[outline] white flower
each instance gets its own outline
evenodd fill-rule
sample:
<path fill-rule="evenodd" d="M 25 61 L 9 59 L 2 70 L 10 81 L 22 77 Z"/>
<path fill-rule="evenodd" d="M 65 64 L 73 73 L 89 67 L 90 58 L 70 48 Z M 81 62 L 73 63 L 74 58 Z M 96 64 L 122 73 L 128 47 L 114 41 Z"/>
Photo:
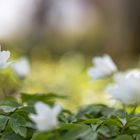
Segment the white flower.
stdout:
<path fill-rule="evenodd" d="M 127 78 L 132 77 L 136 77 L 140 78 L 140 70 L 139 69 L 136 69 L 128 71 L 128 73 L 126 75 Z"/>
<path fill-rule="evenodd" d="M 5 68 L 11 63 L 6 61 L 9 59 L 10 55 L 10 51 L 1 51 L 0 49 L 0 68 Z M 1 46 L 0 48 L 1 50 Z"/>
<path fill-rule="evenodd" d="M 113 61 L 109 55 L 105 55 L 102 57 L 97 57 L 93 58 L 93 62 L 94 66 L 90 68 L 89 67 L 88 73 L 90 77 L 94 80 L 101 79 L 99 78 L 104 78 L 111 75 L 112 74 L 117 71 L 117 68 Z"/>
<path fill-rule="evenodd" d="M 39 131 L 49 131 L 57 127 L 58 125 L 58 116 L 61 110 L 61 107 L 58 105 L 56 105 L 52 108 L 51 108 L 47 105 L 41 102 L 39 102 L 35 104 L 35 109 L 37 114 L 30 114 L 29 116 L 32 121 L 35 122 L 36 126 Z"/>
<path fill-rule="evenodd" d="M 107 93 L 108 91 L 110 95 L 116 100 L 120 101 L 125 104 L 130 105 L 140 104 L 140 76 L 137 76 L 140 75 L 140 71 L 139 70 L 139 75 L 137 70 L 136 74 L 135 71 L 129 71 L 129 72 L 117 74 L 114 76 L 115 84 L 111 85 L 107 88 Z"/>
<path fill-rule="evenodd" d="M 23 58 L 18 59 L 20 60 L 14 61 L 14 64 L 13 62 L 12 67 L 15 72 L 19 77 L 23 78 L 27 76 L 30 71 L 30 66 L 27 58 L 23 57 Z"/>

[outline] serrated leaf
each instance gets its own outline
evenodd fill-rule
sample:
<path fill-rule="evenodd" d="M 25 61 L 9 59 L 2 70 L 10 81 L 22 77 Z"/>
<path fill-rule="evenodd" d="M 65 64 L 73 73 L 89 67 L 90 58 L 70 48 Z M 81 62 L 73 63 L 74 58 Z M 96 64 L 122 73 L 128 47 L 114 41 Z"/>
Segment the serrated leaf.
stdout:
<path fill-rule="evenodd" d="M 127 135 L 121 135 L 116 138 L 113 140 L 133 140 L 133 138 L 131 136 Z"/>
<path fill-rule="evenodd" d="M 14 112 L 17 108 L 15 107 L 3 105 L 2 106 L 1 104 L 0 109 L 6 113 Z"/>
<path fill-rule="evenodd" d="M 11 106 L 15 107 L 19 107 L 20 105 L 17 101 L 13 100 L 7 100 L 2 102 L 1 101 L 0 106 L 3 105 Z"/>
<path fill-rule="evenodd" d="M 22 137 L 26 137 L 27 134 L 26 121 L 23 117 L 17 114 L 13 114 L 15 115 L 12 115 L 9 122 L 10 126 L 15 133 L 21 135 Z"/>
<path fill-rule="evenodd" d="M 98 136 L 99 135 L 95 132 L 90 131 L 92 132 L 90 133 L 81 139 L 84 140 L 97 140 Z"/>
<path fill-rule="evenodd" d="M 87 135 L 92 131 L 90 127 L 86 125 L 80 125 L 78 126 L 77 124 L 77 127 L 68 131 L 64 136 L 63 135 L 61 139 L 63 140 L 67 140 L 65 139 L 70 140 L 76 140 L 83 137 Z"/>
<path fill-rule="evenodd" d="M 88 124 L 94 124 L 100 121 L 99 119 L 88 119 L 84 121 L 83 122 L 83 123 Z"/>
<path fill-rule="evenodd" d="M 78 127 L 82 125 L 78 124 L 75 124 L 69 123 L 70 124 L 66 124 L 60 125 L 62 126 L 58 129 L 61 130 L 70 130 Z"/>
<path fill-rule="evenodd" d="M 14 112 L 20 105 L 15 101 L 5 101 L 1 103 L 0 104 L 0 110 L 4 111 L 6 113 Z"/>
<path fill-rule="evenodd" d="M 97 131 L 97 132 L 107 138 L 116 137 L 119 133 L 119 129 L 117 127 L 113 126 L 100 126 Z"/>
<path fill-rule="evenodd" d="M 123 126 L 122 125 L 121 122 L 117 119 L 108 118 L 110 119 L 107 118 L 104 122 L 103 124 L 109 125 L 113 125 L 119 127 Z"/>
<path fill-rule="evenodd" d="M 0 139 L 1 140 L 25 140 L 25 139 L 11 131 L 9 132 L 4 133 Z"/>
<path fill-rule="evenodd" d="M 100 104 L 92 104 L 94 105 L 89 105 L 85 107 L 84 107 L 81 109 L 80 110 L 77 115 L 78 119 L 79 117 L 88 116 L 91 117 L 89 116 L 94 117 L 92 116 L 97 117 L 98 117 L 102 116 L 102 112 L 106 107 L 107 109 L 107 106 Z"/>
<path fill-rule="evenodd" d="M 2 115 L 0 115 L 0 130 L 4 130 L 9 119 L 9 117 Z"/>
<path fill-rule="evenodd" d="M 29 118 L 29 114 L 31 113 L 35 114 L 35 111 L 33 106 L 24 106 L 19 108 L 14 112 L 17 114 L 23 117 L 25 117 L 23 118 L 27 120 L 27 121 L 31 120 Z"/>
<path fill-rule="evenodd" d="M 140 134 L 139 134 L 137 135 L 136 136 L 136 140 L 140 140 Z"/>
<path fill-rule="evenodd" d="M 19 127 L 18 130 L 18 134 L 23 137 L 26 138 L 27 134 L 27 128 L 25 127 Z"/>
<path fill-rule="evenodd" d="M 127 127 L 134 126 L 140 126 L 140 118 L 136 117 L 132 117 L 134 118 L 129 119 L 127 123 L 126 124 Z"/>
<path fill-rule="evenodd" d="M 22 102 L 27 102 L 25 103 L 33 104 L 38 101 L 41 101 L 47 103 L 51 103 L 55 101 L 55 99 L 64 99 L 67 97 L 65 96 L 57 95 L 53 93 L 41 94 L 30 94 L 22 93 L 21 96 Z"/>
<path fill-rule="evenodd" d="M 53 135 L 52 133 L 40 133 L 38 132 L 34 134 L 31 140 L 54 140 L 52 139 Z M 57 139 L 58 138 L 54 139 L 57 140 Z M 59 138 L 58 140 L 60 140 Z"/>

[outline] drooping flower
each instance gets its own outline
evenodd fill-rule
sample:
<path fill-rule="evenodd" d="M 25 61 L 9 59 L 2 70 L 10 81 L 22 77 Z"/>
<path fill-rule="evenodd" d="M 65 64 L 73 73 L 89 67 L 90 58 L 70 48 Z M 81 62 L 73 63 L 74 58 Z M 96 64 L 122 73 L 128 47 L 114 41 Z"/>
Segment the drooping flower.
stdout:
<path fill-rule="evenodd" d="M 5 67 L 9 66 L 10 62 L 7 62 L 10 56 L 10 51 L 1 51 L 1 46 L 0 49 L 0 68 L 7 68 Z"/>
<path fill-rule="evenodd" d="M 90 68 L 89 67 L 88 73 L 90 77 L 94 80 L 95 80 L 99 79 L 104 78 L 111 75 L 117 71 L 117 68 L 115 64 L 109 55 L 105 55 L 102 57 L 97 57 L 93 58 L 93 64 L 94 66 Z"/>
<path fill-rule="evenodd" d="M 107 86 L 107 91 L 112 97 L 113 98 L 116 100 L 120 101 L 124 104 L 129 105 L 135 105 L 140 104 L 140 70 L 139 72 L 137 71 L 128 71 L 130 72 L 116 74 L 114 77 L 115 84 L 114 82 L 114 84 L 109 86 L 108 88 Z"/>
<path fill-rule="evenodd" d="M 28 75 L 30 71 L 30 67 L 29 62 L 27 58 L 23 57 L 24 58 L 20 58 L 19 60 L 14 61 L 14 64 L 13 62 L 12 67 L 15 72 L 20 78 L 24 78 Z"/>
<path fill-rule="evenodd" d="M 59 123 L 58 122 L 58 116 L 61 111 L 61 107 L 58 105 L 56 105 L 52 108 L 49 106 L 41 102 L 37 102 L 35 105 L 35 109 L 37 114 L 30 114 L 29 116 L 31 120 L 35 123 L 38 130 L 41 131 L 49 131 L 57 127 Z"/>

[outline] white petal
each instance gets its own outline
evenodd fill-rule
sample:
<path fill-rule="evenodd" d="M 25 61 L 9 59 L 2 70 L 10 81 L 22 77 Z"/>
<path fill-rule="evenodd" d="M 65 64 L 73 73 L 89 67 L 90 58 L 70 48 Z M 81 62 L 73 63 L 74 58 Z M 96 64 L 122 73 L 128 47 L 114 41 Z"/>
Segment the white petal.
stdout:
<path fill-rule="evenodd" d="M 53 108 L 53 114 L 57 116 L 59 115 L 62 109 L 60 105 L 56 104 L 55 105 Z"/>
<path fill-rule="evenodd" d="M 10 55 L 10 51 L 0 51 L 0 62 L 3 62 L 4 63 L 9 59 Z"/>
<path fill-rule="evenodd" d="M 129 72 L 126 74 L 127 79 L 128 78 L 132 77 L 136 77 L 140 78 L 140 70 L 136 69 L 134 70 L 127 71 Z"/>
<path fill-rule="evenodd" d="M 109 55 L 105 55 L 104 58 L 104 60 L 106 64 L 108 67 L 109 68 L 111 69 L 109 70 L 116 71 L 117 69 L 117 68 L 111 57 Z"/>
<path fill-rule="evenodd" d="M 35 105 L 35 107 L 37 114 L 47 115 L 45 114 L 50 115 L 53 113 L 51 113 L 52 111 L 50 107 L 46 104 L 42 102 L 37 102 Z"/>
<path fill-rule="evenodd" d="M 38 118 L 38 116 L 34 114 L 29 114 L 29 118 L 33 121 L 36 122 Z"/>
<path fill-rule="evenodd" d="M 31 120 L 35 122 L 36 126 L 39 131 L 48 131 L 53 129 L 57 127 L 58 125 L 58 114 L 60 113 L 61 109 L 62 108 L 58 105 L 56 105 L 52 108 L 51 108 L 47 105 L 41 102 L 37 102 L 35 105 L 35 109 L 37 114 L 30 114 L 29 116 Z"/>
<path fill-rule="evenodd" d="M 91 77 L 91 78 L 95 79 L 99 79 L 104 78 L 112 74 L 117 71 L 117 68 L 113 61 L 109 55 L 106 55 L 102 57 L 96 57 L 92 59 L 94 60 L 92 60 L 94 65 L 95 66 L 88 70 L 89 77 L 90 75 Z"/>
<path fill-rule="evenodd" d="M 133 104 L 140 104 L 140 77 L 136 75 L 131 76 L 127 76 L 128 73 L 120 73 L 114 76 L 114 78 L 115 82 L 113 86 L 109 86 L 107 89 L 107 91 L 111 94 L 114 99 L 119 100 L 123 103 L 126 104 L 130 105 Z"/>
<path fill-rule="evenodd" d="M 12 67 L 15 72 L 19 77 L 23 77 L 27 76 L 30 71 L 30 66 L 27 58 L 23 57 L 24 58 L 21 58 L 13 63 L 12 66 Z"/>

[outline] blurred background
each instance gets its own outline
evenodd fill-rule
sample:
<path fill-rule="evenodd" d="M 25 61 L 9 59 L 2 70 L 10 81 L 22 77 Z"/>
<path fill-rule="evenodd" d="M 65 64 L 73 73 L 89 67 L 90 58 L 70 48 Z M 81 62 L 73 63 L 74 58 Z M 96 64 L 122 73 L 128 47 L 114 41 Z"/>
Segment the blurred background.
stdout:
<path fill-rule="evenodd" d="M 130 68 L 139 66 L 140 42 L 140 2 L 137 0 L 134 1 L 130 0 L 106 0 L 108 1 L 100 0 L 0 0 L 0 42 L 3 51 L 7 49 L 11 51 L 12 60 L 18 59 L 22 57 L 28 59 L 30 70 L 27 70 L 28 74 L 25 79 L 25 75 L 19 77 L 10 69 L 5 72 L 1 71 L 0 74 L 5 74 L 4 78 L 0 78 L 1 86 L 3 91 L 13 93 L 17 91 L 32 93 L 43 93 L 52 92 L 63 95 L 69 95 L 69 100 L 63 102 L 68 108 L 71 104 L 71 108 L 74 109 L 80 105 L 98 102 L 99 103 L 103 102 L 109 104 L 109 100 L 105 94 L 102 93 L 105 86 L 109 81 L 109 79 L 98 81 L 91 81 L 87 74 L 87 70 L 92 64 L 92 57 L 99 55 L 107 54 L 111 55 L 121 70 L 122 69 Z M 28 69 L 21 66 L 20 69 Z M 11 75 L 11 70 L 13 74 Z"/>

